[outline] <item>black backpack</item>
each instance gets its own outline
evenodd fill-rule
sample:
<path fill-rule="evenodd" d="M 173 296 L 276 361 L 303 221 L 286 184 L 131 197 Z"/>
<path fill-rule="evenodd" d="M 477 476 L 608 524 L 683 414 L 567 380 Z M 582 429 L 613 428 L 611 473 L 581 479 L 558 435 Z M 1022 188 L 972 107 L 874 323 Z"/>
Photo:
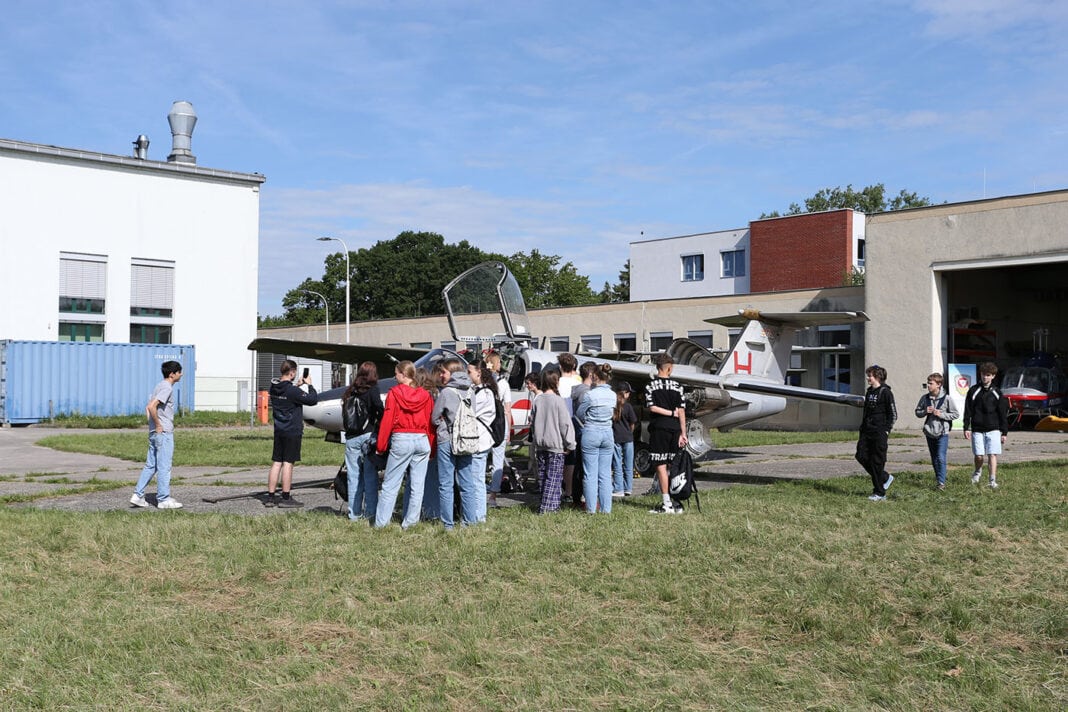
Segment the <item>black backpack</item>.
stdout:
<path fill-rule="evenodd" d="M 503 403 L 494 391 L 495 415 L 491 425 L 485 426 L 491 435 L 493 443 L 493 447 L 498 447 L 501 443 L 505 441 L 508 425 L 507 417 Z"/>
<path fill-rule="evenodd" d="M 343 426 L 346 432 L 353 432 L 359 434 L 366 432 L 369 423 L 370 415 L 364 395 L 355 393 L 350 397 L 343 401 L 342 410 Z"/>
<path fill-rule="evenodd" d="M 669 465 L 668 482 L 669 495 L 673 500 L 682 501 L 689 499 L 692 495 L 697 505 L 698 511 L 700 511 L 699 496 L 694 475 L 694 466 L 692 457 L 684 447 L 674 457 Z"/>
<path fill-rule="evenodd" d="M 348 500 L 348 475 L 346 466 L 343 464 L 335 476 L 332 487 L 335 495 L 335 500 L 339 499 L 343 502 L 347 504 Z"/>

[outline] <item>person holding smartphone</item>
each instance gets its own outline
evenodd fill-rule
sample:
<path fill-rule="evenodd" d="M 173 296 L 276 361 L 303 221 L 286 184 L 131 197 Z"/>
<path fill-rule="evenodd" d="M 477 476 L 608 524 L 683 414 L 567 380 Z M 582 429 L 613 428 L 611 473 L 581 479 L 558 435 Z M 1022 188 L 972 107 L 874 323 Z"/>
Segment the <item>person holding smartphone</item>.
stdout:
<path fill-rule="evenodd" d="M 294 361 L 287 359 L 281 363 L 279 379 L 273 379 L 269 390 L 274 422 L 274 442 L 271 467 L 268 479 L 267 496 L 264 504 L 268 507 L 278 506 L 292 508 L 303 507 L 302 503 L 291 496 L 292 476 L 294 463 L 300 460 L 303 429 L 303 405 L 315 405 L 318 401 L 317 393 L 309 376 L 309 370 L 305 367 L 302 378 L 296 383 L 297 365 Z M 277 500 L 275 492 L 280 477 L 282 486 L 281 499 Z"/>

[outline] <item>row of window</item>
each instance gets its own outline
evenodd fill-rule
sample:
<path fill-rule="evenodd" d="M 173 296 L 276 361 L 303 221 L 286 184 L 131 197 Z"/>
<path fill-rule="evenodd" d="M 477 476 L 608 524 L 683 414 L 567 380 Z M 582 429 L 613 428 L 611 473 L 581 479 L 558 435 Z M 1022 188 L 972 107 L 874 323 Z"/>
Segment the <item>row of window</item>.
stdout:
<path fill-rule="evenodd" d="M 108 258 L 102 255 L 60 252 L 58 310 L 60 315 L 58 341 L 102 342 L 104 338 L 105 324 L 101 319 L 106 316 L 106 293 Z M 130 323 L 130 343 L 172 343 L 174 296 L 174 262 L 168 261 L 134 258 L 130 266 L 130 315 L 138 320 Z"/>
<path fill-rule="evenodd" d="M 729 278 L 744 277 L 746 273 L 745 250 L 740 249 L 720 252 L 720 278 Z M 703 253 L 681 256 L 681 279 L 685 282 L 703 280 L 705 269 Z"/>
<path fill-rule="evenodd" d="M 619 333 L 613 335 L 611 348 L 616 351 L 627 352 L 637 351 L 639 347 L 636 333 Z M 672 331 L 650 332 L 650 351 L 659 351 L 666 350 L 675 337 Z M 709 330 L 687 331 L 687 338 L 705 348 L 711 349 L 713 345 L 713 332 Z M 581 335 L 578 345 L 587 350 L 601 351 L 603 347 L 602 335 Z M 560 352 L 573 350 L 569 336 L 555 336 L 548 339 L 549 350 Z M 450 350 L 480 350 L 484 347 L 480 342 L 458 343 L 454 341 L 442 341 L 439 347 Z M 432 349 L 432 341 L 409 342 L 410 348 Z M 739 330 L 733 328 L 730 332 L 732 345 Z M 401 344 L 389 344 L 397 346 Z"/>

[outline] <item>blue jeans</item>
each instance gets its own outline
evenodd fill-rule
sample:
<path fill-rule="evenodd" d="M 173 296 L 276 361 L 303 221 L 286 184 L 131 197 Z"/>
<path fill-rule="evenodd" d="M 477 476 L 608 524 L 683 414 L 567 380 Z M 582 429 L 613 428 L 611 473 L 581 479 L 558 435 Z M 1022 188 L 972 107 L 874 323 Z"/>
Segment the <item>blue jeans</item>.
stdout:
<path fill-rule="evenodd" d="M 583 491 L 587 513 L 592 513 L 598 510 L 606 514 L 611 513 L 612 499 L 612 457 L 614 449 L 613 433 L 611 428 L 592 427 L 588 425 L 583 429 L 581 450 L 584 474 Z"/>
<path fill-rule="evenodd" d="M 158 433 L 153 430 L 149 435 L 149 443 L 145 465 L 135 488 L 135 494 L 142 497 L 147 486 L 153 475 L 157 477 L 157 504 L 169 498 L 170 494 L 170 483 L 174 446 L 174 439 L 173 432 Z"/>
<path fill-rule="evenodd" d="M 454 528 L 454 485 L 458 478 L 462 476 L 469 477 L 470 463 L 471 456 L 467 455 L 453 456 L 451 449 L 451 441 L 439 438 L 437 444 L 438 488 L 439 516 L 446 530 Z M 461 475 L 461 471 L 468 471 L 468 475 Z"/>
<path fill-rule="evenodd" d="M 926 436 L 928 446 L 937 483 L 941 485 L 945 485 L 947 472 L 947 455 L 949 439 L 949 434 L 947 433 L 938 438 L 933 438 Z"/>
<path fill-rule="evenodd" d="M 614 443 L 614 449 L 612 465 L 613 473 L 613 493 L 633 493 L 634 447 L 634 443 L 631 441 L 623 443 Z"/>
<path fill-rule="evenodd" d="M 440 519 L 440 495 L 438 462 L 436 458 L 429 458 L 424 485 L 424 491 L 422 505 L 423 515 L 424 519 L 431 520 Z"/>
<path fill-rule="evenodd" d="M 485 470 L 488 450 L 469 456 L 469 465 L 465 468 L 457 466 L 456 475 L 460 491 L 462 524 L 468 526 L 484 522 L 486 518 L 487 497 L 486 493 Z M 444 511 L 444 501 L 442 507 Z"/>
<path fill-rule="evenodd" d="M 419 521 L 427 463 L 430 451 L 429 441 L 424 433 L 400 432 L 392 434 L 385 476 L 376 509 L 375 528 L 385 527 L 390 523 L 401 485 L 407 472 L 410 478 L 410 504 L 405 508 L 401 526 L 405 528 L 411 527 Z"/>
<path fill-rule="evenodd" d="M 346 440 L 345 460 L 348 477 L 348 493 L 349 519 L 353 520 L 373 517 L 377 506 L 378 494 L 377 471 L 365 455 L 372 433 L 369 432 Z"/>

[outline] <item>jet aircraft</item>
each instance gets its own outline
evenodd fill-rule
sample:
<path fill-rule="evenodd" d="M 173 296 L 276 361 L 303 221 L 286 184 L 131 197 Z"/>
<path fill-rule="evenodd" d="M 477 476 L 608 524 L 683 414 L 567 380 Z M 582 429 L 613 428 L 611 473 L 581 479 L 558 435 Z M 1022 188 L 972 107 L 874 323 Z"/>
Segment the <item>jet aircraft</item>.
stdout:
<path fill-rule="evenodd" d="M 723 358 L 688 339 L 675 339 L 666 350 L 675 362 L 672 378 L 684 385 L 690 450 L 697 457 L 712 449 L 705 434 L 714 427 L 724 431 L 784 411 L 787 397 L 863 407 L 863 396 L 793 386 L 785 383 L 795 332 L 813 326 L 868 321 L 863 312 L 822 312 L 766 313 L 748 309 L 731 316 L 704 320 L 710 323 L 745 327 L 736 344 Z M 502 356 L 502 372 L 507 374 L 512 393 L 513 441 L 525 435 L 530 401 L 523 385 L 525 375 L 557 361 L 558 352 L 533 347 L 523 297 L 514 277 L 502 262 L 486 262 L 471 268 L 449 283 L 443 291 L 451 331 L 456 343 L 491 343 Z M 443 348 L 423 349 L 354 345 L 257 337 L 247 348 L 252 350 L 345 363 L 371 360 L 381 364 L 407 359 L 428 368 L 447 358 L 465 359 L 463 354 Z M 320 393 L 318 406 L 304 406 L 304 422 L 327 432 L 327 440 L 340 441 L 342 387 Z M 646 384 L 656 375 L 650 364 L 577 354 L 578 362 L 612 363 L 614 376 L 630 383 L 638 398 L 639 411 Z M 476 314 L 475 325 L 504 331 L 490 336 L 466 336 L 460 333 L 460 316 Z M 636 469 L 645 473 L 649 468 L 647 449 L 636 443 Z M 379 381 L 383 394 L 396 383 L 392 378 Z"/>

